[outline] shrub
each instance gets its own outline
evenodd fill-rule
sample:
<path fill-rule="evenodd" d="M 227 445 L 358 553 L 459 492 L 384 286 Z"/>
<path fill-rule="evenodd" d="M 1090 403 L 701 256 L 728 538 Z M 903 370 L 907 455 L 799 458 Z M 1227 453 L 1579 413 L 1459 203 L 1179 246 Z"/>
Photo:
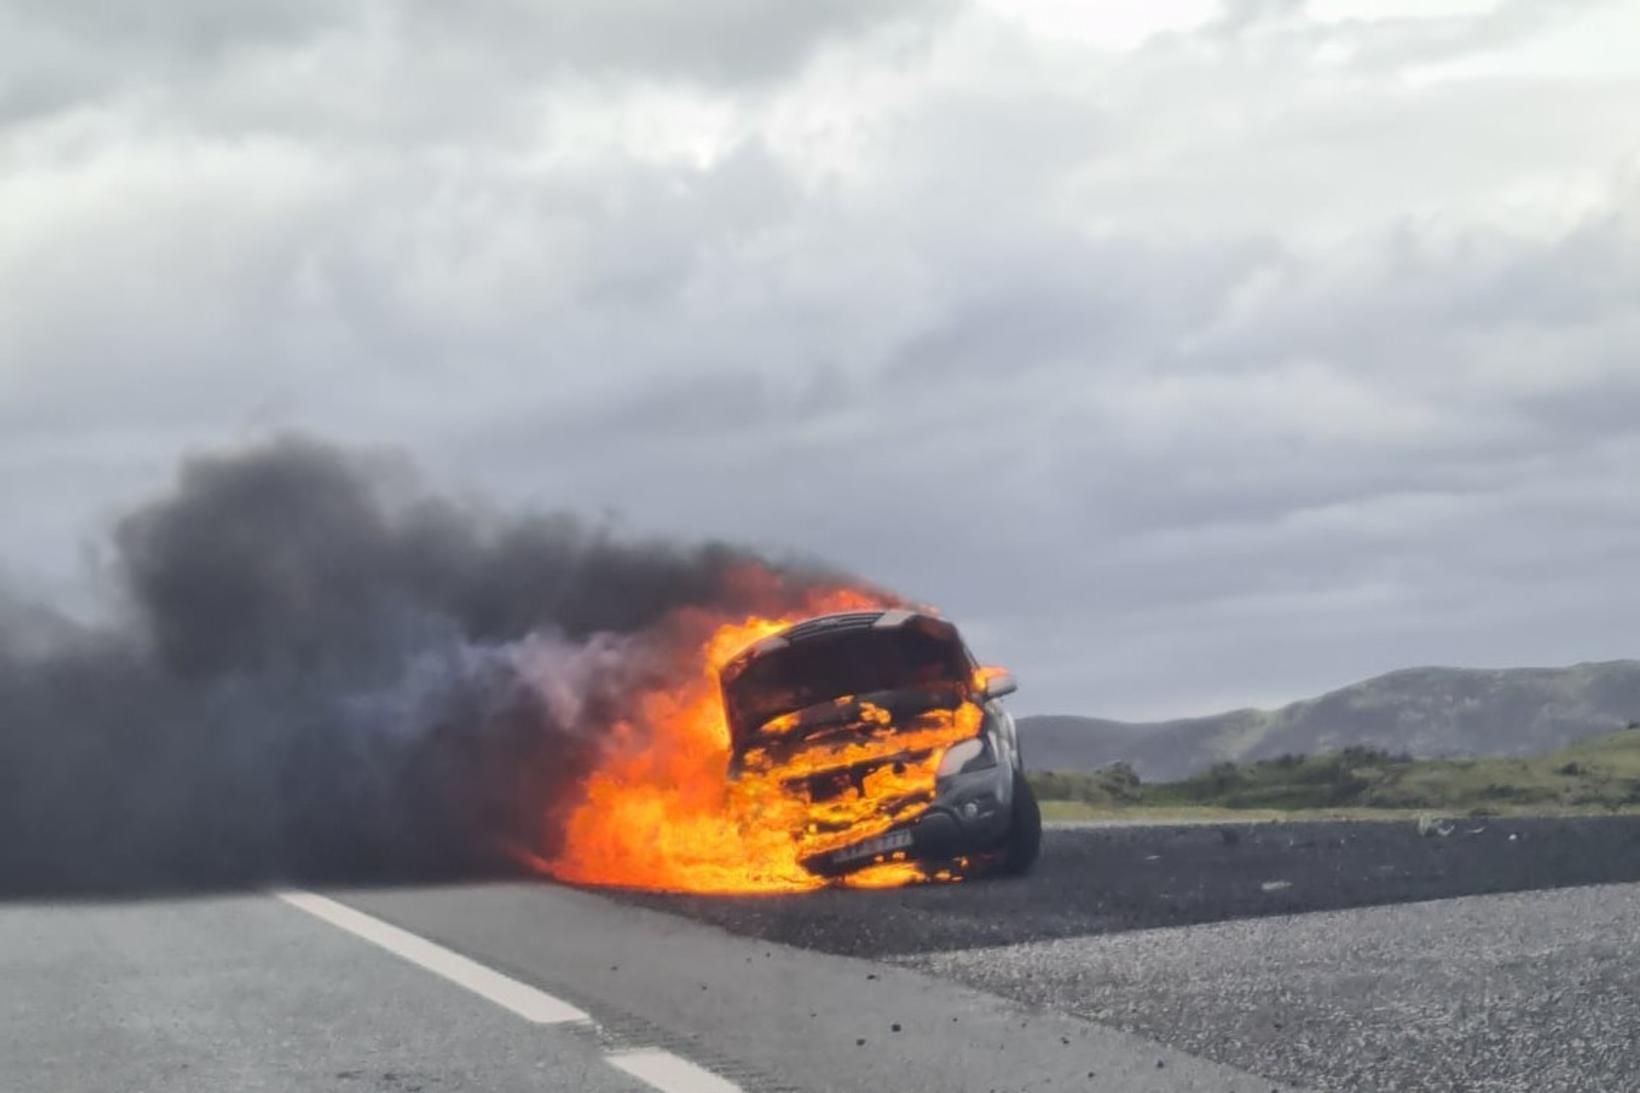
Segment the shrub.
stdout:
<path fill-rule="evenodd" d="M 1120 803 L 1135 803 L 1142 799 L 1142 788 L 1137 774 L 1129 764 L 1120 763 L 1091 772 L 1070 771 L 1032 772 L 1028 778 L 1040 799 L 1077 801 L 1096 806 L 1107 806 Z"/>

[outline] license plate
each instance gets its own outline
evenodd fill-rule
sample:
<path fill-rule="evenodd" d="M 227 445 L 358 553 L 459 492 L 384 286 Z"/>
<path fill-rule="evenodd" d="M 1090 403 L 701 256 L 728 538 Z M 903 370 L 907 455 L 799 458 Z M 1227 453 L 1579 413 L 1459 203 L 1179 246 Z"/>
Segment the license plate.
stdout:
<path fill-rule="evenodd" d="M 910 830 L 899 830 L 869 839 L 850 847 L 834 852 L 830 857 L 835 864 L 873 857 L 909 847 L 913 842 Z"/>

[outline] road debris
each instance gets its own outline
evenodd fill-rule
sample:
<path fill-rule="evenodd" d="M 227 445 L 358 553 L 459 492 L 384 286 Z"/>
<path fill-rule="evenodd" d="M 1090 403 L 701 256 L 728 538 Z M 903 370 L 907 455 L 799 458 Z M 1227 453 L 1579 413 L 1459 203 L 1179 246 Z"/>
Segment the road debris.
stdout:
<path fill-rule="evenodd" d="M 1426 816 L 1420 816 L 1417 821 L 1417 829 L 1420 835 L 1426 837 L 1446 837 L 1451 835 L 1455 829 L 1454 824 L 1436 817 Z"/>

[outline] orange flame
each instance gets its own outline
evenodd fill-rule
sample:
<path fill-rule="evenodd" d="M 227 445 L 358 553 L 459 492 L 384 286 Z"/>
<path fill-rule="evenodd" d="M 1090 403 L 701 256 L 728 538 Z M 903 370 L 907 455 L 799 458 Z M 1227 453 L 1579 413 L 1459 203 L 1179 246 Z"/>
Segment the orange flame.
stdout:
<path fill-rule="evenodd" d="M 696 635 L 685 656 L 693 660 L 680 685 L 641 694 L 632 720 L 615 725 L 603 761 L 587 780 L 563 827 L 557 856 L 533 864 L 556 878 L 572 882 L 674 891 L 721 893 L 802 891 L 826 884 L 803 866 L 804 859 L 880 834 L 920 813 L 932 796 L 937 768 L 945 748 L 980 731 L 980 708 L 966 701 L 954 710 L 934 710 L 898 727 L 889 726 L 887 712 L 865 707 L 860 720 L 869 727 L 835 743 L 805 747 L 794 757 L 775 760 L 767 747 L 746 754 L 741 776 L 729 779 L 730 738 L 717 676 L 720 666 L 749 645 L 813 614 L 886 607 L 877 597 L 848 588 L 806 596 L 800 610 L 776 616 L 727 619 L 691 611 L 671 620 L 676 632 Z M 851 874 L 843 883 L 860 887 L 890 887 L 928 878 L 927 872 L 898 850 Z M 891 756 L 899 761 L 881 764 L 843 794 L 816 801 L 801 787 L 805 778 Z"/>

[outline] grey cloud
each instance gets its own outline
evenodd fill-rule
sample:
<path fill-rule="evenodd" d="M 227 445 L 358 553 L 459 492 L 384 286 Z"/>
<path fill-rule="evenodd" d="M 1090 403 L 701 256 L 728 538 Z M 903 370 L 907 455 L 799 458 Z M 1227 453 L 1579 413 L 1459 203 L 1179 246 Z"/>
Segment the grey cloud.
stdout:
<path fill-rule="evenodd" d="M 1352 27 L 1359 36 L 1355 42 L 1360 65 L 1367 66 L 1430 63 L 1496 49 L 1522 40 L 1553 26 L 1564 25 L 1592 9 L 1608 4 L 1611 0 L 1500 0 L 1491 8 L 1475 15 L 1420 20 L 1388 21 L 1384 27 Z"/>
<path fill-rule="evenodd" d="M 303 40 L 332 26 L 359 18 L 365 6 L 357 3 L 329 3 L 322 0 L 243 0 L 227 6 L 210 0 L 167 0 L 135 5 L 101 3 L 94 0 L 12 0 L 7 9 L 22 26 L 41 26 L 86 44 L 99 43 L 129 49 L 138 47 L 164 54 L 214 56 L 233 48 L 285 45 Z"/>
<path fill-rule="evenodd" d="M 1001 360 L 1013 376 L 1048 368 L 1061 374 L 1105 375 L 1174 354 L 1190 335 L 1213 321 L 1236 282 L 1279 253 L 1270 243 L 1255 240 L 1178 249 L 1118 236 L 1091 240 L 1012 226 L 1012 232 L 994 232 L 981 228 L 948 249 L 945 309 L 901 347 L 889 372 L 912 382 L 928 382 L 941 375 L 993 373 Z"/>
<path fill-rule="evenodd" d="M 413 450 L 432 474 L 512 500 L 616 514 L 627 526 L 814 552 L 941 604 L 1027 679 L 1021 708 L 1183 714 L 1237 696 L 1283 698 L 1419 659 L 1480 663 L 1621 655 L 1635 598 L 1623 561 L 1635 538 L 1630 353 L 1640 297 L 1635 224 L 1614 213 L 1532 236 L 1466 205 L 1472 191 L 1433 189 L 1436 214 L 1378 216 L 1435 181 L 1442 147 L 1489 184 L 1517 167 L 1459 139 L 1479 119 L 1512 118 L 1551 162 L 1583 167 L 1581 136 L 1547 114 L 1604 92 L 1431 87 L 1413 119 L 1402 96 L 1366 67 L 1316 91 L 1309 82 L 1317 31 L 1281 6 L 1190 55 L 1165 41 L 1069 74 L 1019 46 L 944 66 L 924 90 L 855 116 L 839 91 L 817 104 L 766 82 L 863 25 L 860 5 L 807 9 L 783 30 L 729 4 L 689 16 L 718 29 L 737 16 L 764 51 L 702 37 L 653 54 L 684 9 L 593 9 L 568 25 L 495 3 L 463 28 L 416 8 L 358 74 L 324 51 L 358 30 L 257 54 L 269 67 L 206 73 L 221 130 L 191 128 L 192 75 L 174 71 L 137 113 L 169 146 L 78 136 L 98 154 L 55 161 L 39 188 L 70 213 L 26 262 L 0 247 L 0 490 L 35 515 L 2 543 L 7 569 L 68 580 L 76 537 L 168 472 L 175 450 L 286 425 Z M 529 126 L 547 72 L 598 121 L 598 93 L 686 79 L 732 86 L 736 142 L 697 163 L 615 146 L 560 164 L 554 134 Z M 809 110 L 840 112 L 840 168 L 780 128 Z M 295 59 L 319 68 L 287 114 L 258 82 Z M 1347 232 L 1306 236 L 1305 190 L 1338 198 Z M 1395 25 L 1327 30 L 1359 45 L 1450 31 Z M 1169 200 L 1198 212 L 1186 231 L 1156 210 Z M 220 139 L 255 116 L 255 140 Z M 632 44 L 632 19 L 665 33 Z M 1465 23 L 1465 50 L 1494 32 Z"/>
<path fill-rule="evenodd" d="M 1071 703 L 1081 687 L 1122 703 L 1149 684 L 1115 675 L 1118 647 L 1135 634 L 1187 632 L 1191 648 L 1241 627 L 1253 645 L 1289 649 L 1291 678 L 1339 675 L 1351 628 L 1421 634 L 1412 646 L 1433 660 L 1467 621 L 1498 630 L 1463 647 L 1471 661 L 1532 659 L 1529 642 L 1505 631 L 1539 612 L 1570 611 L 1592 572 L 1617 577 L 1633 507 L 1620 490 L 1572 513 L 1552 500 L 1561 482 L 1613 480 L 1602 439 L 1582 422 L 1546 430 L 1530 423 L 1543 398 L 1485 384 L 1488 344 L 1465 344 L 1464 333 L 1484 324 L 1463 282 L 1473 250 L 1454 247 L 1440 261 L 1378 264 L 1371 280 L 1349 280 L 1346 297 L 1279 300 L 1261 323 L 1304 323 L 1311 336 L 1272 335 L 1266 355 L 1200 324 L 1192 357 L 1180 358 L 1172 323 L 1138 324 L 1125 367 L 1109 367 L 1097 320 L 1072 329 L 1056 365 L 1021 369 L 1035 347 L 1029 291 L 1011 296 L 1015 310 L 974 327 L 980 346 L 967 358 L 964 318 L 985 310 L 959 290 L 950 299 L 950 352 L 933 352 L 921 337 L 906 343 L 927 366 L 887 388 L 845 385 L 828 391 L 832 404 L 804 407 L 795 431 L 776 402 L 751 400 L 735 378 L 634 404 L 634 421 L 669 405 L 673 422 L 653 439 L 614 424 L 604 458 L 581 478 L 600 496 L 623 496 L 650 518 L 768 534 L 771 527 L 800 528 L 804 540 L 972 616 L 1029 664 L 1059 664 L 1056 605 L 1075 604 L 1084 667 L 1053 668 L 1039 681 L 1036 702 Z M 1237 401 L 1200 400 L 1172 415 L 1166 435 L 1148 437 L 1121 419 L 1080 411 L 1085 392 L 1111 386 L 1110 413 L 1121 415 L 1123 383 L 1157 374 L 1231 393 L 1220 377 L 1266 372 L 1289 352 L 1329 361 L 1327 368 L 1426 405 L 1441 429 L 1398 437 L 1374 427 L 1338 432 L 1295 389 L 1283 421 L 1249 426 Z M 1590 262 L 1610 275 L 1616 268 L 1572 237 L 1513 248 L 1472 283 L 1493 285 L 1529 270 Z M 1498 299 L 1490 323 L 1541 331 L 1552 368 L 1558 316 Z M 1251 656 L 1224 654 L 1222 664 L 1193 663 L 1189 673 L 1227 692 Z M 1619 283 L 1597 310 L 1617 319 L 1633 310 Z M 1511 612 L 1496 597 L 1524 581 L 1536 590 Z M 1236 283 L 1227 276 L 1199 308 L 1207 316 Z M 978 366 L 987 348 L 1009 362 L 988 374 Z M 1320 644 L 1295 650 L 1295 625 Z M 1552 631 L 1583 649 L 1567 621 Z M 1566 390 L 1604 390 L 1568 380 Z M 702 424 L 685 441 L 683 422 Z"/>
<path fill-rule="evenodd" d="M 597 3 L 541 4 L 518 0 L 493 0 L 457 5 L 414 0 L 225 4 L 196 0 L 167 0 L 135 5 L 25 0 L 0 15 L 0 120 L 22 121 L 127 92 L 151 96 L 184 79 L 166 112 L 256 129 L 343 127 L 355 139 L 472 124 L 476 106 L 506 117 L 520 107 L 517 98 L 563 76 L 690 82 L 706 86 L 764 85 L 790 76 L 825 44 L 901 21 L 928 21 L 952 11 L 951 0 L 815 0 L 799 4 L 768 4 L 750 0 L 706 0 L 681 6 L 661 0 L 609 0 Z M 401 60 L 417 66 L 417 79 L 401 83 Z M 385 60 L 393 83 L 380 85 Z"/>
<path fill-rule="evenodd" d="M 1199 32 L 1207 37 L 1256 38 L 1256 48 L 1267 57 L 1280 53 L 1296 59 L 1312 59 L 1326 52 L 1357 70 L 1393 69 L 1452 60 L 1505 47 L 1569 22 L 1613 0 L 1496 0 L 1488 7 L 1475 13 L 1362 18 L 1326 22 L 1307 17 L 1307 0 L 1227 0 L 1222 15 Z M 1158 44 L 1168 47 L 1192 35 L 1164 36 Z"/>
<path fill-rule="evenodd" d="M 180 74 L 221 64 L 252 51 L 297 47 L 327 32 L 350 24 L 362 6 L 326 3 L 321 0 L 254 0 L 248 3 L 221 4 L 203 0 L 164 0 L 141 4 L 111 4 L 71 0 L 19 0 L 0 10 L 0 122 L 21 122 L 94 102 L 126 87 L 154 88 Z"/>
<path fill-rule="evenodd" d="M 1608 344 L 1591 352 L 1614 359 L 1614 366 L 1580 384 L 1525 397 L 1521 401 L 1521 410 L 1542 422 L 1549 434 L 1575 436 L 1584 438 L 1627 437 L 1640 433 L 1640 368 L 1635 365 L 1627 349 L 1640 334 L 1640 319 L 1610 333 Z"/>
<path fill-rule="evenodd" d="M 513 63 L 538 71 L 549 65 L 589 74 L 633 73 L 645 78 L 702 80 L 711 83 L 763 82 L 787 75 L 824 42 L 903 17 L 924 17 L 950 5 L 943 0 L 819 0 L 798 4 L 768 4 L 753 0 L 712 0 L 680 6 L 664 0 L 615 0 L 594 4 L 541 5 L 521 0 L 490 0 L 454 7 L 432 0 L 410 0 L 411 16 L 431 39 L 464 38 L 499 46 Z"/>
<path fill-rule="evenodd" d="M 1307 5 L 1307 0 L 1224 0 L 1220 17 L 1209 25 L 1216 31 L 1234 33 L 1260 24 L 1287 19 L 1301 14 Z"/>

